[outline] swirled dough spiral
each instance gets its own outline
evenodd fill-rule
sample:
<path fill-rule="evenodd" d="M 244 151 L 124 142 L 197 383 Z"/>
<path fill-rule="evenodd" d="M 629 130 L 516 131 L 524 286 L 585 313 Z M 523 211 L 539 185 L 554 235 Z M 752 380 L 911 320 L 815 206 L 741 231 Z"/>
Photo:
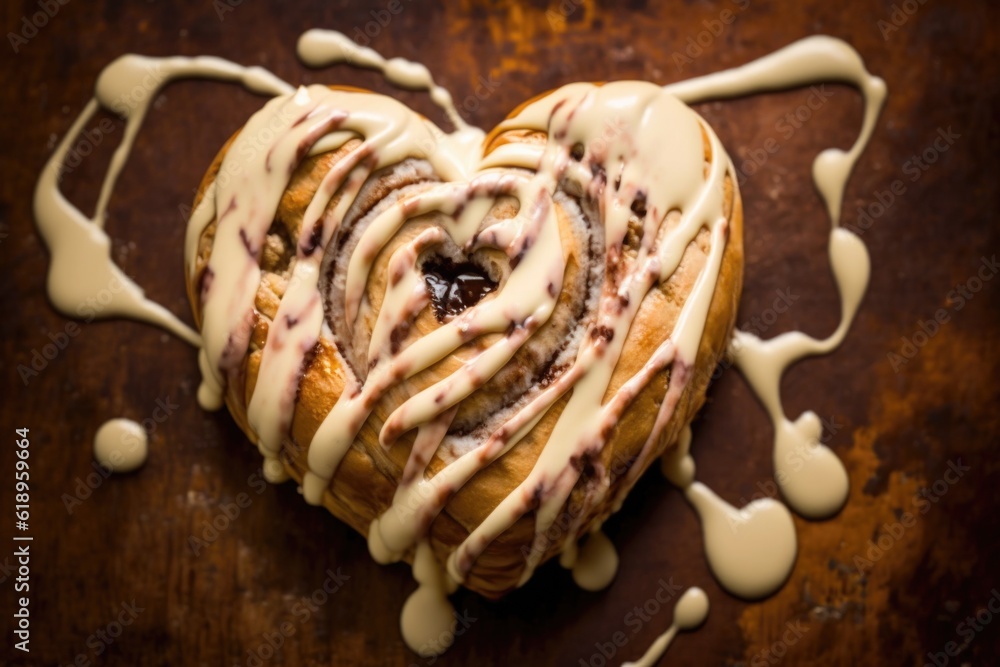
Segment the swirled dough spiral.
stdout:
<path fill-rule="evenodd" d="M 692 110 L 653 84 L 568 85 L 521 106 L 479 145 L 456 145 L 431 123 L 392 99 L 358 90 L 313 86 L 273 99 L 221 150 L 203 180 L 196 203 L 197 246 L 188 270 L 190 298 L 205 342 L 202 363 L 208 377 L 202 398 L 221 394 L 238 423 L 266 457 L 269 477 L 289 474 L 301 483 L 304 495 L 366 535 L 378 560 L 409 559 L 424 539 L 454 580 L 493 598 L 524 582 L 539 564 L 559 552 L 572 561 L 577 540 L 615 511 L 641 472 L 677 439 L 703 402 L 708 381 L 729 340 L 739 299 L 743 264 L 741 206 L 729 159 L 711 129 Z"/>

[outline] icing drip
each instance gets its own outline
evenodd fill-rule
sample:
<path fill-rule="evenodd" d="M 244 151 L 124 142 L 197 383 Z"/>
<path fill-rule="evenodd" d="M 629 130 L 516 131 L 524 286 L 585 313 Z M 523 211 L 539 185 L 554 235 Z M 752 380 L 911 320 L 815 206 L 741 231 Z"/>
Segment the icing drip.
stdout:
<path fill-rule="evenodd" d="M 438 562 L 429 544 L 425 541 L 421 541 L 416 548 L 413 567 L 413 574 L 418 584 L 418 589 L 405 601 L 401 614 L 400 626 L 403 638 L 409 648 L 422 656 L 434 656 L 443 648 L 451 645 L 456 627 L 455 611 L 446 596 L 458 587 L 453 581 L 449 581 L 446 574 Z"/>
<path fill-rule="evenodd" d="M 148 435 L 141 425 L 131 420 L 119 418 L 107 421 L 97 430 L 94 440 L 94 457 L 100 465 L 113 472 L 131 472 L 145 464 L 148 452 Z"/>
<path fill-rule="evenodd" d="M 571 567 L 574 582 L 582 589 L 590 591 L 597 591 L 606 588 L 614 578 L 617 572 L 619 563 L 618 555 L 613 543 L 602 531 L 598 530 L 590 534 L 583 544 Z"/>
<path fill-rule="evenodd" d="M 103 227 L 110 195 L 132 147 L 143 120 L 159 89 L 169 81 L 182 78 L 212 78 L 237 81 L 253 91 L 274 94 L 286 92 L 289 86 L 259 67 L 243 67 L 221 59 L 209 57 L 187 58 L 179 57 L 159 58 L 125 55 L 108 65 L 97 80 L 94 98 L 87 104 L 44 167 L 34 194 L 34 213 L 39 230 L 51 254 L 47 283 L 49 298 L 58 310 L 69 316 L 80 316 L 87 302 L 103 304 L 96 317 L 128 317 L 160 326 L 194 346 L 200 345 L 200 336 L 161 305 L 145 298 L 143 291 L 110 259 L 111 242 Z M 64 162 L 76 139 L 100 107 L 116 112 L 127 120 L 122 141 L 114 154 L 104 179 L 94 215 L 88 218 L 62 195 L 58 185 Z"/>
<path fill-rule="evenodd" d="M 837 512 L 848 495 L 848 477 L 842 463 L 831 450 L 819 442 L 822 424 L 814 412 L 807 411 L 792 423 L 785 415 L 780 396 L 780 381 L 786 369 L 803 357 L 831 352 L 842 342 L 864 295 L 871 269 L 867 249 L 857 236 L 839 227 L 841 204 L 848 177 L 868 142 L 887 92 L 883 80 L 868 73 L 859 55 L 845 43 L 828 37 L 811 37 L 742 67 L 667 86 L 667 90 L 690 103 L 829 80 L 849 82 L 861 91 L 866 105 L 861 132 L 850 150 L 826 149 L 814 160 L 813 178 L 826 206 L 832 226 L 829 243 L 831 265 L 841 299 L 841 322 L 827 339 L 818 340 L 795 330 L 767 341 L 737 329 L 728 351 L 766 409 L 775 427 L 774 460 L 775 476 L 785 500 L 800 514 L 809 518 L 824 518 Z M 738 511 L 694 479 L 696 466 L 688 453 L 691 434 L 688 426 L 675 449 L 665 453 L 662 462 L 664 475 L 683 491 L 702 519 L 706 554 L 714 574 L 727 590 L 751 599 L 772 593 L 783 583 L 794 564 L 797 540 L 791 517 L 782 505 L 769 498 L 759 499 Z M 649 665 L 663 653 L 675 633 L 668 630 L 636 665 Z"/>
<path fill-rule="evenodd" d="M 300 36 L 297 51 L 301 61 L 312 67 L 322 67 L 337 63 L 348 62 L 356 66 L 372 68 L 380 71 L 387 81 L 401 87 L 428 91 L 432 100 L 445 111 L 449 119 L 458 130 L 466 130 L 470 127 L 462 118 L 453 104 L 452 97 L 448 91 L 435 83 L 428 69 L 422 64 L 399 58 L 388 60 L 372 49 L 358 45 L 344 34 L 335 31 L 312 29 Z"/>
<path fill-rule="evenodd" d="M 447 146 L 449 151 L 464 158 L 465 164 L 471 167 L 478 159 L 485 134 L 478 128 L 468 125 L 454 106 L 453 98 L 449 91 L 434 82 L 432 75 L 424 65 L 401 58 L 386 59 L 374 50 L 357 44 L 344 34 L 331 30 L 312 29 L 301 35 L 297 48 L 298 55 L 303 62 L 312 67 L 322 67 L 338 63 L 346 63 L 379 71 L 388 82 L 403 88 L 427 91 L 432 101 L 442 109 L 455 129 L 452 133 L 446 134 L 438 130 L 435 137 L 436 142 Z"/>
<path fill-rule="evenodd" d="M 735 508 L 720 498 L 706 486 L 695 480 L 695 465 L 689 453 L 692 432 L 686 427 L 677 446 L 663 455 L 662 463 L 663 471 L 669 481 L 680 488 L 701 519 L 703 531 L 706 557 L 713 572 L 721 584 L 730 592 L 750 599 L 764 597 L 776 591 L 786 579 L 794 565 L 797 548 L 796 532 L 791 516 L 783 504 L 770 498 L 756 499 L 740 510 Z"/>
<path fill-rule="evenodd" d="M 709 609 L 709 599 L 703 590 L 697 587 L 693 587 L 686 590 L 675 605 L 673 623 L 650 647 L 647 651 L 638 661 L 624 663 L 622 667 L 652 667 L 665 652 L 679 631 L 690 631 L 698 628 L 706 620 Z"/>
<path fill-rule="evenodd" d="M 825 81 L 843 81 L 860 89 L 865 103 L 861 132 L 850 150 L 826 149 L 813 162 L 813 179 L 826 207 L 832 227 L 829 242 L 830 260 L 842 302 L 842 319 L 835 332 L 823 341 L 792 331 L 767 341 L 745 332 L 736 331 L 729 352 L 764 405 L 775 427 L 774 456 L 775 477 L 787 502 L 802 516 L 816 519 L 832 515 L 844 504 L 848 491 L 848 478 L 842 463 L 830 449 L 820 443 L 821 427 L 818 417 L 809 410 L 792 422 L 784 414 L 779 389 L 784 370 L 806 356 L 829 353 L 843 341 L 866 289 L 870 271 L 868 251 L 857 235 L 839 227 L 841 206 L 847 179 L 869 140 L 886 95 L 885 81 L 868 73 L 859 54 L 843 42 L 826 36 L 809 37 L 742 67 L 666 86 L 666 90 L 690 103 Z"/>
<path fill-rule="evenodd" d="M 815 519 L 828 517 L 838 511 L 846 500 L 848 489 L 847 473 L 839 459 L 829 448 L 819 442 L 822 431 L 820 420 L 814 412 L 806 411 L 793 422 L 785 416 L 780 396 L 780 382 L 785 370 L 797 361 L 807 356 L 826 353 L 837 347 L 845 336 L 866 288 L 870 267 L 867 251 L 859 238 L 845 229 L 835 228 L 831 233 L 829 245 L 832 267 L 841 296 L 843 316 L 837 330 L 826 339 L 818 340 L 796 331 L 764 341 L 749 333 L 736 331 L 730 348 L 735 362 L 764 405 L 774 425 L 775 433 L 773 456 L 776 480 L 786 501 L 801 515 Z"/>

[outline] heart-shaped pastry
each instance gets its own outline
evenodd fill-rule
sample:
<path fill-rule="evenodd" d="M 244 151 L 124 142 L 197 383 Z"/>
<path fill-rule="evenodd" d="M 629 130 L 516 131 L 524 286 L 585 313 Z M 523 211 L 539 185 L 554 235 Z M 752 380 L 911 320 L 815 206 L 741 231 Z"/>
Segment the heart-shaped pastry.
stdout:
<path fill-rule="evenodd" d="M 559 553 L 571 564 L 579 540 L 616 510 L 640 474 L 676 439 L 704 401 L 706 386 L 732 330 L 740 292 L 743 260 L 741 206 L 729 159 L 709 126 L 691 109 L 652 83 L 620 82 L 568 85 L 525 104 L 487 136 L 448 135 L 396 100 L 365 91 L 314 86 L 272 100 L 222 149 L 202 182 L 192 223 L 201 235 L 188 272 L 191 301 L 204 339 L 202 401 L 222 395 L 238 423 L 264 454 L 271 479 L 289 474 L 300 482 L 307 502 L 322 505 L 366 536 L 379 561 L 408 558 L 425 542 L 453 579 L 486 596 L 498 597 L 526 580 L 540 563 Z"/>

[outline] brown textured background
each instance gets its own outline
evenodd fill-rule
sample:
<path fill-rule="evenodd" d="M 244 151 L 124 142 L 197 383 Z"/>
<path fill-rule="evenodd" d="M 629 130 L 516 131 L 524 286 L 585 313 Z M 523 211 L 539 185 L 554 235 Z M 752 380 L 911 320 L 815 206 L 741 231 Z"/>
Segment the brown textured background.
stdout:
<path fill-rule="evenodd" d="M 453 93 L 472 121 L 488 128 L 526 97 L 573 80 L 640 78 L 663 83 L 740 64 L 811 33 L 847 38 L 891 91 L 872 143 L 847 189 L 844 223 L 856 227 L 859 207 L 869 207 L 899 178 L 906 189 L 863 233 L 874 260 L 871 288 L 845 345 L 832 356 L 801 363 L 782 385 L 791 416 L 812 408 L 828 423 L 827 440 L 846 462 L 853 483 L 849 504 L 839 516 L 819 524 L 799 520 L 800 556 L 789 583 L 767 602 L 747 603 L 721 592 L 705 565 L 697 520 L 678 493 L 650 473 L 607 529 L 622 553 L 620 575 L 600 594 L 580 592 L 557 566 L 549 565 L 531 585 L 497 604 L 460 592 L 454 603 L 473 623 L 439 665 L 602 665 L 596 646 L 621 631 L 628 640 L 608 664 L 637 658 L 670 621 L 669 605 L 639 624 L 628 613 L 654 596 L 660 578 L 707 589 L 713 608 L 703 629 L 678 637 L 663 664 L 922 664 L 952 641 L 965 646 L 948 664 L 997 664 L 1000 619 L 983 610 L 1000 582 L 997 501 L 999 279 L 993 277 L 962 307 L 950 290 L 967 282 L 998 249 L 997 8 L 986 2 L 694 2 L 680 3 L 472 2 L 438 4 L 404 0 L 371 44 L 385 53 L 423 60 Z M 3 106 L 0 230 L 2 338 L 0 486 L 0 567 L 13 549 L 13 430 L 31 428 L 32 652 L 28 657 L 12 649 L 13 580 L 0 568 L 1 661 L 12 664 L 243 665 L 284 621 L 289 635 L 268 665 L 430 665 L 404 648 L 398 630 L 399 607 L 414 585 L 407 567 L 374 565 L 361 538 L 322 511 L 305 506 L 291 484 L 263 489 L 251 479 L 259 460 L 226 414 L 204 414 L 193 399 L 199 375 L 192 350 L 151 327 L 125 321 L 85 323 L 66 349 L 25 386 L 16 370 L 69 322 L 50 308 L 43 288 L 48 256 L 32 225 L 30 196 L 42 164 L 88 98 L 99 70 L 120 53 L 215 55 L 268 67 L 291 82 L 338 82 L 390 91 L 374 74 L 343 69 L 308 71 L 294 58 L 294 41 L 307 27 L 330 27 L 352 34 L 390 1 L 354 7 L 338 1 L 270 7 L 263 3 L 75 2 L 66 5 L 16 54 L 7 42 L 0 47 Z M 743 173 L 748 265 L 740 321 L 767 314 L 779 290 L 790 290 L 795 302 L 763 335 L 799 328 L 823 336 L 837 325 L 837 302 L 825 250 L 826 222 L 809 178 L 810 161 L 824 146 L 849 146 L 859 130 L 861 99 L 847 87 L 827 86 L 832 95 L 793 133 L 780 119 L 809 101 L 809 89 L 701 106 Z M 233 86 L 198 82 L 170 85 L 153 108 L 112 201 L 108 221 L 116 261 L 152 295 L 189 321 L 181 271 L 183 209 L 215 151 L 261 102 Z M 725 371 L 694 429 L 699 476 L 732 503 L 748 499 L 769 483 L 771 428 L 737 373 Z M 90 443 L 95 429 L 109 417 L 149 418 L 160 400 L 177 405 L 152 434 L 150 461 L 140 472 L 104 482 L 69 514 L 62 501 L 91 470 Z M 107 115 L 113 126 L 97 152 L 64 179 L 67 195 L 88 212 L 123 123 Z M 941 307 L 952 317 L 897 374 L 887 360 Z M 196 557 L 187 543 L 242 492 L 253 501 Z M 100 656 L 89 638 L 132 600 L 144 610 Z M 351 577 L 331 599 L 304 618 L 300 601 L 324 584 L 328 567 Z M 908 161 L 949 128 L 959 136 L 915 181 Z M 37 3 L 4 2 L 0 28 L 18 33 Z M 978 611 L 994 620 L 965 643 L 958 623 Z M 880 536 L 887 549 L 860 574 L 856 562 Z M 706 26 L 701 54 L 688 63 L 675 59 Z M 918 516 L 913 526 L 886 538 L 886 527 L 908 510 Z M 424 95 L 403 93 L 399 97 L 437 118 Z M 955 484 L 943 482 L 950 461 L 970 468 Z M 936 502 L 914 501 L 928 486 Z"/>

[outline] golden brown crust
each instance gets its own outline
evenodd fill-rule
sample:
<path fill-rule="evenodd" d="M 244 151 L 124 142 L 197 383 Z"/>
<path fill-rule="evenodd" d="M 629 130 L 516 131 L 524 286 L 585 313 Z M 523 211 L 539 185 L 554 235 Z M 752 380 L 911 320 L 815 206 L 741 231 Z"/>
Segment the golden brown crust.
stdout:
<path fill-rule="evenodd" d="M 336 516 L 366 536 L 370 523 L 389 507 L 408 454 L 413 434 L 405 435 L 386 452 L 379 444 L 378 434 L 389 413 L 408 392 L 403 389 L 380 401 L 342 462 L 324 498 L 324 505 Z M 675 441 L 705 400 L 705 391 L 716 364 L 725 351 L 734 323 L 742 284 L 743 259 L 741 202 L 733 180 L 726 174 L 724 212 L 729 221 L 729 235 L 693 373 L 658 444 L 658 453 Z M 565 396 L 516 447 L 477 475 L 452 498 L 431 528 L 431 543 L 442 562 L 530 472 L 565 403 Z M 707 256 L 709 230 L 703 230 L 686 251 L 676 272 L 665 283 L 653 288 L 639 308 L 608 390 L 609 394 L 637 372 L 670 332 Z M 329 341 L 322 338 L 303 374 L 290 437 L 284 443 L 281 458 L 292 477 L 301 482 L 306 465 L 306 447 L 343 389 L 347 372 L 342 357 Z M 602 518 L 610 514 L 609 501 L 645 442 L 666 392 L 669 370 L 659 373 L 626 410 L 602 451 L 601 462 L 612 474 L 611 492 L 595 513 Z M 488 597 L 498 597 L 517 586 L 534 533 L 534 515 L 529 513 L 491 544 L 476 563 L 464 585 Z M 225 397 L 231 414 L 251 440 L 255 439 L 245 412 L 255 386 L 267 330 L 284 290 L 284 277 L 279 266 L 266 272 L 256 299 L 257 316 L 249 350 L 241 371 L 230 378 Z M 294 239 L 304 209 L 322 176 L 351 146 L 305 160 L 294 175 L 279 208 L 278 222 Z M 213 219 L 201 236 L 193 272 L 188 272 L 188 291 L 197 323 L 201 324 L 202 308 L 198 286 L 210 256 L 216 223 Z M 510 141 L 538 141 L 539 135 L 517 131 L 491 134 L 488 151 Z M 235 134 L 217 155 L 200 185 L 195 206 L 214 179 Z M 459 361 L 450 358 L 424 372 L 417 387 L 450 373 Z M 580 506 L 583 484 L 578 484 L 567 504 L 569 516 Z M 435 474 L 445 463 L 436 455 L 428 468 Z M 551 558 L 562 541 L 557 539 L 545 555 Z M 706 163 L 711 159 L 709 143 L 705 139 Z M 489 338 L 474 343 L 479 348 L 492 342 Z M 381 287 L 369 285 L 369 293 L 377 293 Z M 431 317 L 420 328 L 435 326 Z M 459 351 L 464 356 L 470 353 L 468 346 Z"/>

